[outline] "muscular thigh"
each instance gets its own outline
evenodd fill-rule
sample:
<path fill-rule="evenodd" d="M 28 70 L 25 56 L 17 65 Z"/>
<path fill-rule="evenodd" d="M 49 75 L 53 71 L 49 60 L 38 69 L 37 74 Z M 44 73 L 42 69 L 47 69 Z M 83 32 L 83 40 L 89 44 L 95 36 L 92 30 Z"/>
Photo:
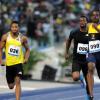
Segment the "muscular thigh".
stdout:
<path fill-rule="evenodd" d="M 75 72 L 80 72 L 81 68 L 79 65 L 79 64 L 77 60 L 73 60 L 72 65 L 72 73 Z"/>
<path fill-rule="evenodd" d="M 81 66 L 83 74 L 85 75 L 83 76 L 86 76 L 88 72 L 88 63 L 86 62 L 80 62 L 79 66 L 80 65 Z"/>
<path fill-rule="evenodd" d="M 23 71 L 22 68 L 22 64 L 15 64 L 17 65 L 7 66 L 6 67 L 6 79 L 8 84 L 14 83 L 16 75 L 17 76 L 22 76 Z"/>

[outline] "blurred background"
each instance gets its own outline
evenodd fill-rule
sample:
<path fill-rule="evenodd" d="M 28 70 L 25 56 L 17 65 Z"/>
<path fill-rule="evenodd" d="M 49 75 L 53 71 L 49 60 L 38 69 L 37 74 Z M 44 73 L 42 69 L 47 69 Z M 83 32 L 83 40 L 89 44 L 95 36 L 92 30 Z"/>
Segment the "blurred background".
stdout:
<path fill-rule="evenodd" d="M 71 63 L 72 55 L 66 62 L 64 58 L 65 48 L 65 43 L 69 35 L 70 31 L 74 28 L 79 26 L 79 25 L 78 21 L 81 14 L 86 14 L 86 16 L 89 16 L 91 12 L 94 8 L 98 6 L 99 8 L 100 1 L 98 0 L 0 0 L 0 39 L 3 34 L 4 34 L 9 31 L 10 25 L 12 20 L 16 20 L 19 21 L 20 25 L 20 32 L 25 35 L 28 36 L 30 49 L 31 49 L 31 54 L 29 60 L 29 62 L 25 65 L 23 65 L 24 71 L 23 81 L 24 80 L 33 80 L 31 79 L 37 80 L 56 81 L 64 81 L 69 80 L 67 79 L 71 77 Z M 70 53 L 72 53 L 72 46 L 70 50 Z M 3 54 L 3 59 L 5 59 L 5 57 Z"/>

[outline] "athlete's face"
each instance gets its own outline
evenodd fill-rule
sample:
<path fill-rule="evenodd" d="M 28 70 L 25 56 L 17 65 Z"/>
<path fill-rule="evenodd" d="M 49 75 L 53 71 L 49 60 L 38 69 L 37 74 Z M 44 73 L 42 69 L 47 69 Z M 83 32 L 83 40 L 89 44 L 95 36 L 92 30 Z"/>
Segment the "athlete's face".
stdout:
<path fill-rule="evenodd" d="M 17 23 L 13 23 L 11 26 L 11 32 L 14 34 L 18 34 L 19 31 L 19 27 Z"/>
<path fill-rule="evenodd" d="M 87 19 L 85 17 L 81 17 L 83 18 L 80 18 L 80 27 L 82 28 L 86 28 L 87 23 Z"/>
<path fill-rule="evenodd" d="M 98 23 L 99 21 L 99 17 L 100 19 L 99 14 L 99 12 L 97 11 L 93 11 L 92 16 L 91 15 L 92 20 L 94 23 Z"/>

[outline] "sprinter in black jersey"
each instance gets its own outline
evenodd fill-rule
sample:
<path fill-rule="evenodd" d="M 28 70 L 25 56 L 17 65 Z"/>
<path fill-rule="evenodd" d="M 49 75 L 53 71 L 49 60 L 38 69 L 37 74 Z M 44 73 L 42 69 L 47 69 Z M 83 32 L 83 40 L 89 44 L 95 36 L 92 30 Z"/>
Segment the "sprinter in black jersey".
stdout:
<path fill-rule="evenodd" d="M 79 21 L 80 25 L 80 28 L 76 29 L 71 31 L 68 39 L 66 43 L 66 51 L 65 58 L 67 59 L 69 56 L 68 52 L 71 44 L 72 40 L 74 40 L 73 57 L 72 66 L 72 77 L 74 81 L 78 81 L 80 78 L 80 71 L 82 70 L 84 77 L 85 77 L 86 85 L 87 94 L 89 95 L 87 80 L 88 67 L 87 65 L 86 56 L 88 49 L 88 40 L 87 25 L 87 17 L 83 16 L 80 17 L 80 23 Z M 89 96 L 88 100 L 91 100 Z"/>

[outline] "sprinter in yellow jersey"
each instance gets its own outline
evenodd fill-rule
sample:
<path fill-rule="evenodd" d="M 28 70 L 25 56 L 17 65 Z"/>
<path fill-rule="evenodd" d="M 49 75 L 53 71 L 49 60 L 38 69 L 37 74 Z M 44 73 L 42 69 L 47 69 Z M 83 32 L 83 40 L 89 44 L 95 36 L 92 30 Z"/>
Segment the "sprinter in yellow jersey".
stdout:
<path fill-rule="evenodd" d="M 12 21 L 11 25 L 11 29 L 8 33 L 3 35 L 1 40 L 0 53 L 0 62 L 2 65 L 2 52 L 3 48 L 5 48 L 6 60 L 6 77 L 9 88 L 11 89 L 15 88 L 13 87 L 16 86 L 15 89 L 16 96 L 16 100 L 20 100 L 21 90 L 21 86 L 20 82 L 23 71 L 22 66 L 23 63 L 27 63 L 30 53 L 30 50 L 28 45 L 28 41 L 27 37 L 22 35 L 19 31 L 19 25 L 17 21 Z M 22 47 L 24 47 L 26 51 L 25 52 L 23 56 L 23 54 Z"/>
<path fill-rule="evenodd" d="M 86 58 L 88 63 L 88 73 L 87 78 L 88 82 L 89 90 L 90 93 L 89 93 L 91 97 L 91 99 L 89 100 L 93 100 L 93 93 L 94 79 L 93 80 L 94 68 L 96 67 L 99 78 L 100 78 L 100 25 L 99 21 L 100 15 L 99 10 L 94 10 L 92 13 L 91 19 L 92 17 L 92 23 L 89 23 L 88 26 L 89 42 L 89 53 L 88 53 Z"/>

